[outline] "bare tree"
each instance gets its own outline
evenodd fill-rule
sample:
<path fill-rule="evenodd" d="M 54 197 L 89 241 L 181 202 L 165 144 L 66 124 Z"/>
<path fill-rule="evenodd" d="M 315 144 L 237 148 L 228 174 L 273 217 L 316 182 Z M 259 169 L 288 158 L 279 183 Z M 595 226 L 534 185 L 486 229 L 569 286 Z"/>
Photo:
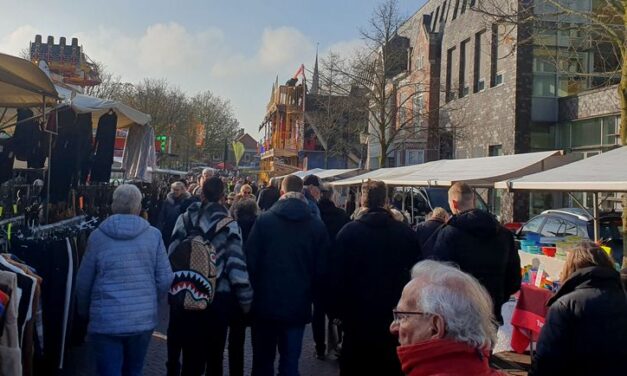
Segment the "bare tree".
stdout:
<path fill-rule="evenodd" d="M 204 131 L 204 140 L 202 148 L 202 152 L 207 159 L 212 155 L 218 153 L 222 156 L 225 146 L 225 142 L 230 145 L 239 132 L 239 123 L 234 114 L 233 110 L 229 101 L 219 97 L 208 91 L 204 91 L 191 98 L 192 112 L 192 117 L 197 123 L 202 124 Z"/>
<path fill-rule="evenodd" d="M 388 163 L 388 156 L 405 142 L 418 141 L 424 138 L 430 132 L 439 132 L 432 126 L 439 127 L 437 117 L 440 110 L 421 105 L 422 98 L 433 95 L 431 84 L 427 78 L 420 82 L 409 76 L 408 50 L 410 46 L 409 39 L 398 34 L 403 21 L 399 13 L 397 0 L 387 0 L 375 8 L 366 28 L 360 31 L 366 45 L 364 49 L 356 53 L 354 57 L 344 60 L 337 64 L 341 85 L 333 86 L 348 95 L 347 88 L 357 88 L 364 92 L 369 102 L 367 109 L 369 125 L 369 136 L 380 149 L 379 160 L 379 167 L 386 167 Z M 459 99 L 455 104 L 449 103 L 446 110 L 451 113 L 465 101 Z M 438 83 L 437 91 L 444 92 Z M 453 126 L 449 121 L 448 126 Z"/>
<path fill-rule="evenodd" d="M 489 19 L 505 24 L 509 24 L 523 31 L 524 38 L 519 38 L 518 43 L 533 46 L 538 64 L 548 65 L 563 77 L 568 86 L 562 90 L 575 93 L 583 89 L 617 84 L 620 104 L 620 124 L 618 133 L 621 145 L 627 145 L 627 43 L 626 38 L 627 2 L 623 0 L 592 0 L 588 1 L 564 0 L 537 0 L 533 2 L 505 2 L 501 0 L 478 1 L 475 10 L 487 15 Z M 623 238 L 627 238 L 627 195 L 623 195 Z M 623 267 L 627 267 L 627 241 L 623 249 Z"/>

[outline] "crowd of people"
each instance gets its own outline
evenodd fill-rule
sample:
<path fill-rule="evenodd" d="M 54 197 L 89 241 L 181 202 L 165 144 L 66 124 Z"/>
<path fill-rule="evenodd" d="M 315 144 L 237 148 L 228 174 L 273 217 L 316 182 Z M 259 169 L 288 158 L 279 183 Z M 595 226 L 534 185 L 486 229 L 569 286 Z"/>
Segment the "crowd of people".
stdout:
<path fill-rule="evenodd" d="M 521 264 L 512 234 L 490 214 L 475 207 L 474 191 L 466 184 L 456 183 L 449 189 L 450 214 L 438 207 L 415 229 L 388 204 L 389 188 L 381 181 L 363 182 L 358 202 L 353 194 L 343 209 L 336 205 L 333 189 L 312 174 L 304 179 L 291 175 L 259 187 L 252 179 L 232 179 L 215 176 L 211 170 L 205 170 L 196 182 L 174 181 L 158 222 L 159 231 L 138 216 L 142 197 L 136 188 L 123 184 L 114 192 L 112 208 L 114 213 L 89 237 L 87 253 L 77 276 L 78 311 L 89 318 L 89 342 L 96 348 L 98 372 L 102 375 L 140 375 L 152 331 L 157 324 L 157 304 L 175 284 L 187 286 L 195 298 L 181 304 L 170 298 L 167 375 L 222 375 L 225 347 L 229 353 L 229 375 L 244 375 L 244 343 L 247 327 L 251 328 L 253 355 L 252 376 L 275 376 L 275 359 L 278 351 L 278 375 L 297 376 L 305 328 L 311 322 L 317 358 L 338 355 L 341 375 L 500 375 L 489 365 L 498 327 L 503 324 L 500 307 L 521 288 Z M 531 371 L 533 375 L 578 374 L 621 375 L 627 354 L 627 299 L 619 275 L 607 254 L 594 244 L 582 243 L 568 255 L 559 290 L 551 300 L 548 318 L 540 336 Z M 180 249 L 198 235 L 214 254 L 215 274 L 195 290 L 179 280 L 173 271 Z"/>

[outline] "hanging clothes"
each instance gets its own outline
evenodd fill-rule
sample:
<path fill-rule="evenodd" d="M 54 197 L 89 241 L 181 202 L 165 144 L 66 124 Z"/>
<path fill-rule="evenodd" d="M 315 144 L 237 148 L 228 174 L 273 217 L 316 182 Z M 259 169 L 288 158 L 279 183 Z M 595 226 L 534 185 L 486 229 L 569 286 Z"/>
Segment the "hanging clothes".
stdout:
<path fill-rule="evenodd" d="M 55 139 L 52 154 L 50 178 L 50 202 L 55 203 L 62 201 L 67 201 L 68 192 L 72 184 L 72 179 L 76 174 L 77 165 L 76 161 L 77 155 L 76 118 L 76 114 L 69 106 L 57 112 L 58 122 L 58 134 Z"/>
<path fill-rule="evenodd" d="M 11 179 L 13 174 L 13 168 L 15 156 L 13 145 L 13 138 L 9 137 L 6 133 L 4 134 L 0 134 L 0 184 L 1 184 Z"/>
<path fill-rule="evenodd" d="M 34 115 L 33 111 L 27 108 L 17 108 L 17 122 L 14 133 L 15 150 L 16 158 L 21 161 L 27 161 L 32 152 L 34 135 L 38 126 L 38 124 L 35 119 L 32 119 Z"/>
<path fill-rule="evenodd" d="M 113 112 L 102 115 L 99 120 L 94 144 L 95 150 L 94 162 L 91 171 L 91 182 L 104 182 L 108 183 L 110 181 L 111 171 L 113 161 L 115 141 L 117 122 L 117 115 Z"/>
<path fill-rule="evenodd" d="M 32 148 L 30 152 L 27 160 L 27 164 L 28 168 L 43 168 L 49 152 L 49 135 L 43 131 L 40 124 L 37 124 L 37 126 L 34 130 L 32 136 Z"/>
<path fill-rule="evenodd" d="M 93 146 L 92 113 L 82 113 L 77 115 L 76 123 L 77 141 L 77 176 L 76 181 L 83 186 L 86 183 L 90 168 L 91 160 L 91 154 Z"/>
<path fill-rule="evenodd" d="M 155 137 L 154 128 L 149 125 L 145 125 L 133 124 L 129 130 L 124 151 L 123 163 L 122 165 L 126 172 L 127 178 L 132 179 L 140 180 L 148 183 L 152 182 L 152 174 L 148 171 L 148 167 L 155 168 L 156 164 Z"/>
<path fill-rule="evenodd" d="M 5 309 L 5 318 L 0 337 L 0 375 L 22 375 L 21 350 L 19 345 L 18 328 L 18 306 L 19 302 L 17 280 L 17 274 L 0 270 L 0 290 L 8 292 L 9 298 L 9 303 Z"/>

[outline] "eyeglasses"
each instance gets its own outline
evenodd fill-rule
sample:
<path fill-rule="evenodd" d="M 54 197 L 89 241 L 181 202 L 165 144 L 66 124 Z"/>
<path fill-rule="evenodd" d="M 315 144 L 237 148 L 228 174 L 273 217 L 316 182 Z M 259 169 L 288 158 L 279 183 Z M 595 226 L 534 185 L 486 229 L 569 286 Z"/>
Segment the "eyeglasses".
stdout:
<path fill-rule="evenodd" d="M 431 315 L 430 313 L 417 311 L 402 311 L 394 310 L 392 311 L 393 315 L 393 323 L 399 323 L 413 316 L 427 315 Z"/>

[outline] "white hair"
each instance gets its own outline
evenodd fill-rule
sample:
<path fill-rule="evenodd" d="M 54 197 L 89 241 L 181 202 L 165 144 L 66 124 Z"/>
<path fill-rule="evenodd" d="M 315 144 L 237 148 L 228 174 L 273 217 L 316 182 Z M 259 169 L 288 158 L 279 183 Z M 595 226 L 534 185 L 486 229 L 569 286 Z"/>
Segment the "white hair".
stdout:
<path fill-rule="evenodd" d="M 172 189 L 177 188 L 179 188 L 185 190 L 185 184 L 183 182 L 179 181 L 176 181 L 172 183 L 171 186 Z"/>
<path fill-rule="evenodd" d="M 113 214 L 131 214 L 138 215 L 141 210 L 142 195 L 140 191 L 136 186 L 129 184 L 123 184 L 114 190 L 111 208 Z"/>
<path fill-rule="evenodd" d="M 493 305 L 490 297 L 485 288 L 472 276 L 463 272 L 457 268 L 437 261 L 426 260 L 416 264 L 412 270 L 412 278 L 418 280 L 420 288 L 418 293 L 417 308 L 424 312 L 441 316 L 445 322 L 446 328 L 445 337 L 460 342 L 464 342 L 477 349 L 491 349 L 496 342 L 496 326 L 493 314 Z"/>
<path fill-rule="evenodd" d="M 208 177 L 213 177 L 214 173 L 214 170 L 210 168 L 204 168 L 202 171 L 202 175 L 204 176 L 206 174 L 210 176 Z"/>

